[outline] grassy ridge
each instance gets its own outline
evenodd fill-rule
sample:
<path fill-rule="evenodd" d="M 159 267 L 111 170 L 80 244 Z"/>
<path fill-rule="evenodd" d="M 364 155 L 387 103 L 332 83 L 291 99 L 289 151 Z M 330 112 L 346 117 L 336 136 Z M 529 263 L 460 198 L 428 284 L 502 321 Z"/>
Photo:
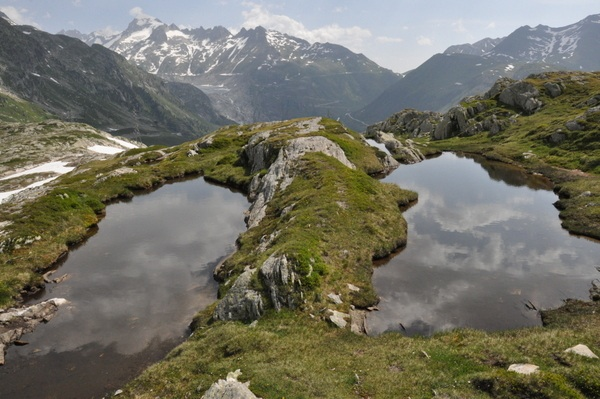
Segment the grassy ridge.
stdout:
<path fill-rule="evenodd" d="M 491 398 L 535 397 L 540 398 L 600 398 L 600 363 L 562 352 L 581 342 L 600 352 L 598 304 L 571 303 L 557 312 L 544 313 L 548 327 L 493 333 L 462 329 L 425 338 L 409 338 L 390 333 L 375 338 L 355 335 L 324 323 L 325 308 L 335 306 L 324 299 L 328 292 L 340 293 L 345 302 L 336 309 L 370 305 L 376 299 L 370 283 L 373 257 L 382 256 L 403 243 L 407 234 L 399 207 L 416 199 L 416 194 L 368 177 L 378 169 L 377 151 L 361 144 L 356 135 L 332 121 L 324 120 L 325 131 L 318 132 L 339 144 L 358 170 L 351 170 L 323 154 L 310 154 L 302 158 L 292 185 L 274 197 L 261 224 L 239 236 L 239 251 L 228 260 L 224 269 L 236 275 L 247 265 L 257 265 L 276 250 L 293 255 L 295 267 L 302 277 L 306 302 L 296 310 L 268 311 L 254 327 L 239 322 L 212 322 L 213 305 L 196 316 L 194 334 L 189 340 L 124 388 L 123 398 L 199 398 L 213 382 L 240 368 L 243 381 L 250 381 L 253 392 L 265 398 L 399 398 Z M 295 136 L 299 120 L 272 124 L 224 128 L 206 138 L 174 147 L 131 150 L 112 160 L 88 164 L 76 173 L 62 177 L 49 195 L 23 208 L 23 216 L 2 214 L 0 220 L 10 220 L 12 224 L 4 229 L 10 238 L 24 242 L 1 254 L 0 290 L 4 304 L 11 303 L 24 284 L 36 285 L 41 278 L 35 271 L 48 265 L 35 259 L 55 260 L 68 246 L 85 238 L 86 228 L 98 222 L 108 201 L 157 186 L 169 179 L 192 174 L 246 190 L 252 178 L 241 150 L 253 134 L 266 130 L 279 132 L 268 139 L 275 148 L 284 140 Z M 505 371 L 509 364 L 531 362 L 541 367 L 539 375 L 523 376 Z M 264 253 L 256 250 L 263 238 L 279 232 Z M 348 282 L 361 287 L 359 294 L 348 292 Z M 310 276 L 301 269 L 309 263 L 314 269 Z"/>

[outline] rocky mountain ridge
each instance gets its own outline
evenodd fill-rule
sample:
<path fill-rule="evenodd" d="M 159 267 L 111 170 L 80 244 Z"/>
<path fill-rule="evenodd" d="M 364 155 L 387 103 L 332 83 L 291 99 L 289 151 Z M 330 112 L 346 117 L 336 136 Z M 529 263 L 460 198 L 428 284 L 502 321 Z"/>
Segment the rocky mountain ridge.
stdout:
<path fill-rule="evenodd" d="M 16 25 L 4 15 L 0 20 L 0 85 L 7 91 L 38 106 L 59 119 L 87 123 L 95 127 L 155 143 L 172 144 L 196 137 L 211 131 L 217 126 L 232 122 L 215 112 L 209 99 L 197 88 L 179 83 L 168 83 L 129 64 L 124 58 L 102 46 L 88 46 L 78 40 L 62 35 L 54 35 L 38 30 L 33 27 Z"/>
<path fill-rule="evenodd" d="M 378 65 L 361 54 L 356 54 L 344 47 L 328 43 L 314 43 L 272 30 L 262 28 L 244 29 L 234 34 L 222 27 L 190 29 L 182 29 L 173 24 L 167 25 L 154 17 L 135 18 L 123 32 L 110 36 L 104 36 L 98 32 L 85 35 L 74 31 L 62 32 L 82 39 L 89 44 L 101 44 L 117 52 L 136 65 L 167 80 L 190 83 L 206 92 L 215 104 L 218 110 L 231 119 L 242 123 L 288 119 L 297 117 L 318 115 L 344 118 L 346 113 L 364 106 L 374 99 L 384 90 L 400 78 L 397 74 Z"/>
<path fill-rule="evenodd" d="M 351 115 L 369 125 L 385 119 L 390 115 L 407 108 L 445 112 L 465 97 L 486 91 L 498 79 L 504 77 L 515 79 L 522 79 L 533 73 L 563 70 L 580 71 L 600 71 L 600 14 L 588 16 L 588 17 L 576 23 L 560 28 L 552 28 L 541 24 L 535 27 L 523 26 L 504 38 L 498 39 L 487 38 L 472 44 L 451 46 L 442 54 L 436 54 L 420 66 L 406 74 L 404 78 L 389 88 L 377 99 L 361 110 Z"/>

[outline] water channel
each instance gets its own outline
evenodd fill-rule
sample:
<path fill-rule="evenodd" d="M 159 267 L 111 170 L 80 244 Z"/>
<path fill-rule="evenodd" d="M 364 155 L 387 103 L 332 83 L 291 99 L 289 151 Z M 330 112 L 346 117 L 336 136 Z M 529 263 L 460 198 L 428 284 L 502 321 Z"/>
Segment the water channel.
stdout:
<path fill-rule="evenodd" d="M 419 192 L 419 202 L 404 213 L 408 223 L 408 243 L 405 249 L 380 263 L 372 280 L 381 299 L 378 312 L 371 313 L 368 320 L 370 334 L 376 335 L 388 331 L 402 331 L 409 335 L 429 335 L 438 331 L 459 327 L 469 327 L 488 330 L 501 330 L 542 324 L 536 309 L 557 307 L 567 298 L 587 299 L 592 280 L 599 277 L 600 243 L 571 235 L 561 227 L 558 212 L 552 204 L 558 199 L 545 179 L 504 164 L 444 152 L 440 157 L 413 165 L 402 165 L 384 180 Z"/>
<path fill-rule="evenodd" d="M 84 245 L 72 251 L 54 276 L 67 274 L 71 277 L 59 284 L 49 284 L 42 297 L 36 298 L 35 302 L 56 297 L 68 298 L 70 305 L 60 308 L 54 320 L 22 338 L 30 344 L 23 346 L 10 346 L 6 356 L 6 365 L 0 367 L 0 398 L 99 398 L 118 389 L 152 363 L 162 358 L 189 334 L 188 327 L 195 313 L 215 300 L 217 285 L 211 276 L 215 265 L 223 256 L 233 251 L 236 238 L 245 228 L 243 212 L 249 207 L 243 195 L 207 183 L 201 178 L 164 186 L 151 193 L 134 197 L 131 201 L 110 205 L 97 231 Z"/>

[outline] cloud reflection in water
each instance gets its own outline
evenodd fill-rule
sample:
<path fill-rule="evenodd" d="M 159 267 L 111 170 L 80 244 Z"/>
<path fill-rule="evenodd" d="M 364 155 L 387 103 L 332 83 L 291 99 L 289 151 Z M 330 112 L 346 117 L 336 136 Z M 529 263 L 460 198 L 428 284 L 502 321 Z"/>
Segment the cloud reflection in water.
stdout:
<path fill-rule="evenodd" d="M 503 165 L 495 163 L 481 165 L 470 159 L 447 153 L 438 158 L 414 165 L 402 166 L 385 180 L 419 192 L 419 203 L 404 213 L 409 225 L 408 246 L 385 265 L 376 269 L 373 279 L 377 291 L 381 297 L 380 310 L 369 315 L 369 327 L 373 335 L 391 330 L 401 330 L 400 324 L 411 334 L 426 334 L 459 326 L 496 330 L 540 324 L 538 315 L 524 307 L 529 300 L 539 308 L 556 307 L 567 297 L 586 298 L 591 280 L 597 277 L 596 260 L 600 258 L 600 245 L 591 241 L 571 236 L 561 228 L 558 212 L 551 204 L 558 199 L 539 177 L 527 175 L 517 170 L 502 170 Z"/>

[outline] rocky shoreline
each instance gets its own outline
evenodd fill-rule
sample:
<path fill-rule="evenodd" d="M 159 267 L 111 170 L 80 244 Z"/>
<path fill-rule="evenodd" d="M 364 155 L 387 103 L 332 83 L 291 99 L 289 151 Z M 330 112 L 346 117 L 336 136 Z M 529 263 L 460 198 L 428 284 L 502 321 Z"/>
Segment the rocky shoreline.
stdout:
<path fill-rule="evenodd" d="M 20 340 L 24 335 L 33 331 L 42 323 L 47 323 L 55 316 L 60 307 L 67 305 L 69 303 L 66 299 L 60 298 L 54 298 L 43 302 L 29 306 L 20 308 L 0 309 L 0 365 L 5 365 L 5 352 L 10 345 L 27 345 L 26 341 Z"/>

